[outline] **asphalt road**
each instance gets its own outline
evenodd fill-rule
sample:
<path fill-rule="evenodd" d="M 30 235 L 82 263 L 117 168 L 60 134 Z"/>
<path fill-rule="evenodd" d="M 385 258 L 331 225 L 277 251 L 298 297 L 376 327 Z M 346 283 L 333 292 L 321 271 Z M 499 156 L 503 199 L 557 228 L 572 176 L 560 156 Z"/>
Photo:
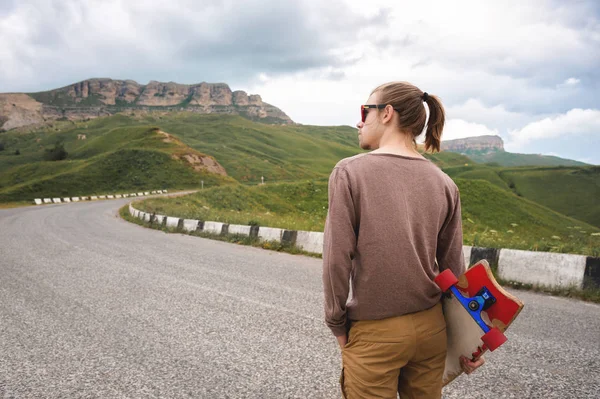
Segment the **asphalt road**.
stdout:
<path fill-rule="evenodd" d="M 0 398 L 141 398 L 164 397 L 229 398 L 339 398 L 340 350 L 322 321 L 321 260 L 177 234 L 167 234 L 124 222 L 116 214 L 127 199 L 0 210 Z M 462 376 L 445 389 L 444 398 L 600 398 L 600 305 L 513 290 L 527 305 L 509 333 L 509 342 L 498 351 L 487 356 L 487 364 L 472 376 Z"/>

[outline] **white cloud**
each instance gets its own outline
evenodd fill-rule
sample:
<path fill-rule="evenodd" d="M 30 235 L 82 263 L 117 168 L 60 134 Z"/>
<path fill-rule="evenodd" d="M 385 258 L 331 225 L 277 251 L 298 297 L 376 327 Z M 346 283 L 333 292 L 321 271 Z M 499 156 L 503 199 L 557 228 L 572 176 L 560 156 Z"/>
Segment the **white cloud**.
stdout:
<path fill-rule="evenodd" d="M 556 84 L 557 89 L 574 89 L 579 86 L 580 80 L 580 79 L 572 77 L 570 77 L 563 82 L 557 85 Z"/>
<path fill-rule="evenodd" d="M 478 0 L 466 0 L 430 2 L 415 2 L 411 0 L 399 0 L 391 8 L 388 2 L 381 1 L 376 4 L 390 7 L 388 11 L 391 16 L 389 26 L 374 30 L 371 34 L 389 38 L 389 42 L 400 44 L 391 51 L 414 54 L 423 61 L 434 60 L 447 64 L 466 66 L 470 69 L 478 69 L 534 78 L 575 68 L 593 68 L 600 59 L 596 40 L 598 24 L 593 12 L 593 2 L 571 2 L 568 7 L 557 7 L 553 0 L 535 0 L 524 2 L 517 0 L 505 0 L 497 2 L 485 2 Z M 347 0 L 356 9 L 365 9 L 363 0 Z M 369 8 L 374 6 L 370 0 Z"/>
<path fill-rule="evenodd" d="M 564 84 L 567 85 L 575 85 L 579 83 L 580 83 L 580 79 L 574 78 L 572 77 L 565 80 Z"/>
<path fill-rule="evenodd" d="M 446 107 L 446 116 L 450 119 L 455 118 L 470 121 L 500 128 L 504 131 L 511 129 L 515 129 L 535 120 L 535 116 L 528 113 L 511 111 L 506 109 L 505 104 L 499 104 L 492 106 L 486 106 L 480 99 L 470 98 L 463 103 L 450 105 Z"/>
<path fill-rule="evenodd" d="M 600 110 L 592 109 L 572 109 L 566 113 L 555 116 L 542 119 L 528 124 L 520 130 L 514 130 L 509 132 L 509 142 L 507 146 L 514 149 L 521 149 L 531 142 L 541 140 L 545 140 L 567 135 L 596 135 L 600 136 Z"/>
<path fill-rule="evenodd" d="M 469 137 L 473 137 L 487 135 L 499 135 L 498 129 L 492 129 L 482 124 L 474 123 L 459 119 L 448 119 L 443 131 L 442 138 L 443 141 Z"/>

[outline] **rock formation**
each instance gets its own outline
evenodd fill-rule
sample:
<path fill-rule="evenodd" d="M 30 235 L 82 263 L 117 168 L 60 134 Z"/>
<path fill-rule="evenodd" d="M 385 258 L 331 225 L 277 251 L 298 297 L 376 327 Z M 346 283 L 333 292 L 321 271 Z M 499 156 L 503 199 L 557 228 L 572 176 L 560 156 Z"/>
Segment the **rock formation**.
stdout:
<path fill-rule="evenodd" d="M 58 119 L 79 120 L 114 114 L 119 112 L 140 110 L 147 111 L 186 111 L 200 113 L 238 114 L 254 120 L 277 124 L 293 124 L 292 120 L 278 108 L 263 102 L 259 95 L 249 95 L 243 91 L 232 92 L 229 86 L 223 83 L 203 83 L 187 85 L 170 82 L 166 83 L 151 81 L 145 86 L 131 80 L 91 79 L 51 91 L 25 94 L 21 93 L 0 94 L 0 129 L 7 130 L 19 127 L 41 124 L 45 122 Z"/>
<path fill-rule="evenodd" d="M 467 153 L 471 151 L 484 152 L 504 151 L 503 141 L 501 137 L 493 135 L 487 135 L 485 136 L 480 136 L 444 141 L 442 141 L 441 146 L 442 151 L 446 151 L 463 153 Z"/>

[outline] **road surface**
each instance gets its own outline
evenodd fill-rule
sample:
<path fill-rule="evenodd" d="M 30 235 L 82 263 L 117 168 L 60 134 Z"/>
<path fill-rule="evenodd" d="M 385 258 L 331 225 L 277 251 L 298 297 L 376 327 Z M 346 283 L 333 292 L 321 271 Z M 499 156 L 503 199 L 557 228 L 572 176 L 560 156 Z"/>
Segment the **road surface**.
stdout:
<path fill-rule="evenodd" d="M 128 223 L 117 216 L 117 211 L 127 199 L 0 210 L 0 398 L 152 398 L 156 397 L 233 398 L 339 398 L 340 351 L 322 320 L 321 260 L 178 234 L 167 234 Z M 517 291 L 527 305 L 509 333 L 509 342 L 499 351 L 487 356 L 487 364 L 472 376 L 462 376 L 444 390 L 444 398 L 598 398 L 600 394 L 600 306 L 579 301 Z"/>

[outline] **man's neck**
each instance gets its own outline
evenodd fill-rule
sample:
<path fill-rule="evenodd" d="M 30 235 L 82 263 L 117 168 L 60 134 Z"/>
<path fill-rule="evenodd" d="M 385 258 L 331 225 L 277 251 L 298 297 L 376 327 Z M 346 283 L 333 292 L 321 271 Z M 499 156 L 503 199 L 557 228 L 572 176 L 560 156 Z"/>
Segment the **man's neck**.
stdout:
<path fill-rule="evenodd" d="M 407 147 L 409 146 L 396 144 L 394 145 L 384 145 L 371 152 L 376 153 L 386 153 L 399 155 L 413 157 L 424 158 L 413 146 Z"/>

